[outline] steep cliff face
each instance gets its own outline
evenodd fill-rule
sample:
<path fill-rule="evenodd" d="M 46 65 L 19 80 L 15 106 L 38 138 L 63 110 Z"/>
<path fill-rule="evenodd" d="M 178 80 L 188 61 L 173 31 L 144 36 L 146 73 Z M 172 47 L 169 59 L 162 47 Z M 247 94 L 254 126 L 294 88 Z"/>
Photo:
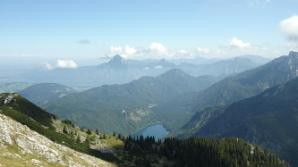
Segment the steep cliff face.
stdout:
<path fill-rule="evenodd" d="M 45 166 L 43 167 L 52 166 L 56 167 L 61 166 L 82 167 L 86 166 L 99 167 L 111 167 L 115 165 L 94 157 L 75 151 L 67 147 L 57 144 L 53 142 L 47 138 L 33 131 L 27 127 L 4 115 L 0 114 L 0 166 Z"/>

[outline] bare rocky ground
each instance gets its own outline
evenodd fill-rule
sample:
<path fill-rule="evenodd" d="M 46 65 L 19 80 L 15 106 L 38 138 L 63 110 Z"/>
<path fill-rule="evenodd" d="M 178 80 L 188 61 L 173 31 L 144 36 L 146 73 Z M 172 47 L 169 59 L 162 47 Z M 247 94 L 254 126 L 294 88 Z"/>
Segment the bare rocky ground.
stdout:
<path fill-rule="evenodd" d="M 114 167 L 115 165 L 100 159 L 78 152 L 71 149 L 65 146 L 57 144 L 45 137 L 32 130 L 27 127 L 4 115 L 0 114 L 0 167 L 14 167 L 31 166 L 46 167 L 50 166 L 57 167 L 63 166 L 72 167 Z"/>

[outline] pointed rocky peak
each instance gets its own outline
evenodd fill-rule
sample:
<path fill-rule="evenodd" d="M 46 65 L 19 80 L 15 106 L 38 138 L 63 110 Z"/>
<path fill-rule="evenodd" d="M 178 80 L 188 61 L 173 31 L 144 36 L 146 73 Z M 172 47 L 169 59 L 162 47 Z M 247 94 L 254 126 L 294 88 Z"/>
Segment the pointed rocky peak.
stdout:
<path fill-rule="evenodd" d="M 125 59 L 119 55 L 115 55 L 107 64 L 109 67 L 116 68 L 122 68 L 126 66 L 126 64 L 127 64 Z"/>
<path fill-rule="evenodd" d="M 288 55 L 279 57 L 273 60 L 269 63 L 268 62 L 267 66 L 270 66 L 275 69 L 284 68 L 293 70 L 298 69 L 298 52 L 292 51 L 290 51 Z"/>
<path fill-rule="evenodd" d="M 288 61 L 287 63 L 290 69 L 295 73 L 296 73 L 296 77 L 297 76 L 298 64 L 298 52 L 292 51 L 290 51 L 288 56 L 286 57 L 288 57 Z"/>
<path fill-rule="evenodd" d="M 289 53 L 289 57 L 292 58 L 298 58 L 298 52 L 294 51 L 290 51 Z"/>
<path fill-rule="evenodd" d="M 111 60 L 110 59 L 109 63 L 116 64 L 120 64 L 124 62 L 125 61 L 124 58 L 119 55 L 114 55 L 116 56 L 113 56 Z"/>

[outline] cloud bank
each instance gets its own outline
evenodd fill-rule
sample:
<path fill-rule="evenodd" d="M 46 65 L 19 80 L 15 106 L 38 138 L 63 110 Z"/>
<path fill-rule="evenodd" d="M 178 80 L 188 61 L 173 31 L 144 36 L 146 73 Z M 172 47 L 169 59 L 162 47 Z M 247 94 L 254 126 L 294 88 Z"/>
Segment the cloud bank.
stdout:
<path fill-rule="evenodd" d="M 129 59 L 159 59 L 163 58 L 168 59 L 192 59 L 201 57 L 206 58 L 217 58 L 222 59 L 234 57 L 244 55 L 257 55 L 266 57 L 271 58 L 286 54 L 289 50 L 293 50 L 294 46 L 280 46 L 264 44 L 252 43 L 248 42 L 244 39 L 234 36 L 234 37 L 227 39 L 225 43 L 220 44 L 217 46 L 199 46 L 195 48 L 186 48 L 172 49 L 168 48 L 163 44 L 159 42 L 152 42 L 146 47 L 134 47 L 126 45 L 122 46 L 111 46 L 107 54 L 109 58 L 117 54 Z"/>
<path fill-rule="evenodd" d="M 199 47 L 198 46 L 197 51 L 200 55 L 201 54 L 206 55 L 210 53 L 210 49 L 209 48 L 205 48 Z"/>
<path fill-rule="evenodd" d="M 57 62 L 57 67 L 60 68 L 65 68 L 63 69 L 71 68 L 69 69 L 77 68 L 77 64 L 74 60 L 68 59 L 58 59 Z"/>
<path fill-rule="evenodd" d="M 229 45 L 229 46 L 233 48 L 237 48 L 241 49 L 250 48 L 251 46 L 251 44 L 243 41 L 236 37 L 233 37 L 230 42 Z"/>
<path fill-rule="evenodd" d="M 136 48 L 132 47 L 131 47 L 127 45 L 128 46 L 121 47 L 123 46 L 111 46 L 110 49 L 110 54 L 114 55 L 117 54 L 118 54 L 126 58 L 130 58 L 135 56 L 138 51 Z"/>
<path fill-rule="evenodd" d="M 59 59 L 57 60 L 55 65 L 49 64 L 51 63 L 46 63 L 45 66 L 48 70 L 57 69 L 57 68 L 64 69 L 74 69 L 78 67 L 77 63 L 73 60 L 69 59 Z"/>
<path fill-rule="evenodd" d="M 292 16 L 281 21 L 280 24 L 281 31 L 285 34 L 288 40 L 294 41 L 298 41 L 298 15 L 294 15 L 296 16 Z"/>
<path fill-rule="evenodd" d="M 156 58 L 167 57 L 171 55 L 172 53 L 171 54 L 166 46 L 161 43 L 157 42 L 152 42 L 149 46 L 144 48 L 144 47 L 139 48 L 128 46 L 130 45 L 122 46 L 110 46 L 109 52 L 109 56 L 113 56 L 117 54 L 118 54 L 125 58 L 137 58 L 135 59 L 142 58 Z"/>
<path fill-rule="evenodd" d="M 168 49 L 162 44 L 158 42 L 153 42 L 152 44 L 151 42 L 150 49 L 150 50 L 160 55 L 167 55 L 168 53 Z"/>

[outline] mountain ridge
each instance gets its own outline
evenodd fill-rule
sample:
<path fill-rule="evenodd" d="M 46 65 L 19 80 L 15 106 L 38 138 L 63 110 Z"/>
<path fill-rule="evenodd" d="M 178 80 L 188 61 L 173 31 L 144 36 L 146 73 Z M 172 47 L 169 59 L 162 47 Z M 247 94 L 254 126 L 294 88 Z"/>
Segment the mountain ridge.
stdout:
<path fill-rule="evenodd" d="M 266 89 L 277 85 L 285 82 L 297 76 L 298 60 L 298 52 L 290 52 L 288 56 L 283 56 L 276 59 L 266 64 L 251 70 L 227 78 L 215 84 L 209 88 L 203 91 L 199 97 L 197 106 L 205 106 L 207 107 L 211 100 L 211 106 L 214 104 L 218 105 L 222 105 L 228 103 L 234 102 L 236 100 L 241 99 L 258 94 Z M 228 98 L 225 94 L 231 94 L 231 92 L 233 96 L 230 95 Z M 222 93 L 220 97 L 218 97 L 218 93 Z M 245 91 L 243 92 L 239 92 L 239 89 Z M 251 88 L 248 91 L 247 88 Z M 238 87 L 238 89 L 234 87 Z"/>
<path fill-rule="evenodd" d="M 78 90 L 85 90 L 107 84 L 122 84 L 131 82 L 133 80 L 138 79 L 144 76 L 157 76 L 173 68 L 179 68 L 187 73 L 195 76 L 208 75 L 212 75 L 217 77 L 230 75 L 250 69 L 260 65 L 267 61 L 261 59 L 240 57 L 235 59 L 235 58 L 224 60 L 209 61 L 197 63 L 195 59 L 191 61 L 159 59 L 146 59 L 142 60 L 124 59 L 119 55 L 110 58 L 108 61 L 100 64 L 88 66 L 78 66 L 77 68 L 69 69 L 55 68 L 50 70 L 46 69 L 27 70 L 24 74 L 15 76 L 15 80 L 24 82 L 35 83 L 56 83 L 68 86 Z"/>
<path fill-rule="evenodd" d="M 134 133 L 133 129 L 137 130 L 150 124 L 159 122 L 159 118 L 155 117 L 154 107 L 155 107 L 161 103 L 180 94 L 199 91 L 207 87 L 216 80 L 212 77 L 208 76 L 200 77 L 193 77 L 177 69 L 173 69 L 157 77 L 143 77 L 126 84 L 105 85 L 100 87 L 90 89 L 86 91 L 66 96 L 50 104 L 46 107 L 49 111 L 58 115 L 64 118 L 70 119 L 84 126 L 92 128 L 99 127 L 104 128 L 100 130 L 107 130 L 110 132 L 114 131 L 123 133 L 127 132 Z M 107 119 L 97 124 L 96 117 L 103 117 Z M 81 117 L 84 117 L 85 121 L 81 122 L 82 121 Z M 89 123 L 93 121 L 93 126 Z"/>
<path fill-rule="evenodd" d="M 67 95 L 77 92 L 77 91 L 70 87 L 64 85 L 53 83 L 40 83 L 38 84 L 34 84 L 18 92 L 18 93 L 26 98 L 35 104 L 41 107 L 42 107 L 46 106 L 49 102 L 60 99 L 61 98 Z"/>
<path fill-rule="evenodd" d="M 295 156 L 298 154 L 298 149 L 297 145 L 298 137 L 295 132 L 298 127 L 298 107 L 297 103 L 298 95 L 298 78 L 295 78 L 286 83 L 266 90 L 261 94 L 236 102 L 227 107 L 222 114 L 209 122 L 194 134 L 197 136 L 222 137 L 232 136 L 241 137 L 251 142 L 259 144 L 266 148 L 273 150 L 283 157 L 291 162 L 293 166 L 297 166 L 298 162 Z"/>

